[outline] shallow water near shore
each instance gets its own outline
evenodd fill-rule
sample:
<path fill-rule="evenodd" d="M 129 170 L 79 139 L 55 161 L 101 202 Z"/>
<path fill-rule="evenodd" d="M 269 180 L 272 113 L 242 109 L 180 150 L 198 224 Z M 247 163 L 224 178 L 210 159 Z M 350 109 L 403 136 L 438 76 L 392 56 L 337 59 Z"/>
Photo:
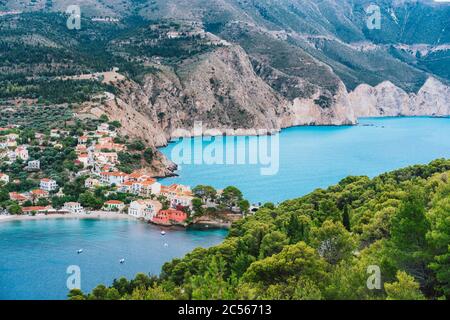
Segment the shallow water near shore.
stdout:
<path fill-rule="evenodd" d="M 365 175 L 372 177 L 385 172 L 415 164 L 425 164 L 437 158 L 450 157 L 450 118 L 410 117 L 399 118 L 370 118 L 360 119 L 357 126 L 294 127 L 283 130 L 279 136 L 279 170 L 274 175 L 261 175 L 260 169 L 268 166 L 256 164 L 244 164 L 210 165 L 205 163 L 197 164 L 183 164 L 178 177 L 162 179 L 162 184 L 178 183 L 192 185 L 205 184 L 220 188 L 232 185 L 238 187 L 251 202 L 278 202 L 307 194 L 317 188 L 324 188 L 337 183 L 348 175 Z M 209 138 L 204 139 L 197 137 L 191 138 L 192 144 L 200 142 L 203 148 L 189 150 L 189 157 L 200 159 L 208 145 L 212 143 Z M 227 154 L 232 147 L 236 154 L 240 148 L 236 142 L 236 137 L 223 137 L 223 154 Z M 182 142 L 177 141 L 160 150 L 172 160 L 176 150 Z M 247 141 L 255 141 L 259 137 L 246 137 Z"/>

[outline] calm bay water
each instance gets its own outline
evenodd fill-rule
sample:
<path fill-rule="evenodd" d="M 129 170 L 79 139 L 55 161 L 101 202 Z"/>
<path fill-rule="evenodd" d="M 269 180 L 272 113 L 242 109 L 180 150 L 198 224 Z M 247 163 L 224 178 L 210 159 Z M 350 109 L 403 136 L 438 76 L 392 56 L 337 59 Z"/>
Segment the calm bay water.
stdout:
<path fill-rule="evenodd" d="M 372 118 L 360 119 L 358 126 L 333 127 L 294 127 L 282 131 L 279 140 L 279 171 L 274 175 L 263 176 L 260 172 L 261 165 L 231 165 L 183 164 L 178 177 L 163 179 L 163 184 L 178 183 L 191 185 L 206 184 L 219 188 L 234 185 L 242 190 L 246 198 L 253 202 L 277 202 L 307 194 L 317 188 L 325 188 L 340 181 L 344 177 L 351 175 L 367 175 L 372 177 L 384 172 L 414 164 L 426 163 L 439 157 L 450 157 L 450 118 L 404 117 L 406 118 Z M 170 159 L 173 154 L 173 150 L 181 142 L 172 143 L 162 150 Z M 225 149 L 229 148 L 230 139 L 235 139 L 234 148 L 237 152 L 238 146 L 235 137 L 226 137 L 224 145 Z M 193 158 L 204 151 L 192 148 Z M 193 138 L 192 142 L 198 142 L 202 138 Z M 247 137 L 246 140 L 254 140 L 258 137 Z M 203 141 L 205 146 L 213 142 Z"/>
<path fill-rule="evenodd" d="M 169 231 L 162 237 L 159 228 L 131 220 L 92 220 L 57 219 L 51 220 L 0 223 L 0 299 L 64 299 L 67 293 L 66 284 L 68 265 L 78 265 L 81 269 L 81 287 L 86 292 L 99 283 L 110 284 L 113 279 L 121 276 L 132 277 L 138 272 L 158 274 L 163 264 L 175 257 L 180 257 L 195 248 L 212 246 L 222 241 L 226 234 L 225 230 L 195 231 Z M 179 177 L 163 179 L 163 184 L 180 183 L 191 185 L 208 184 L 218 188 L 234 185 L 240 188 L 250 201 L 271 201 L 276 202 L 300 196 L 320 187 L 326 187 L 349 175 L 363 175 L 374 176 L 383 172 L 418 163 L 426 163 L 439 157 L 450 157 L 450 118 L 386 118 L 382 119 L 362 119 L 359 126 L 347 127 L 299 127 L 282 130 L 279 142 L 279 170 L 275 175 L 261 176 L 259 165 L 183 165 Z M 173 143 L 161 150 L 170 157 L 177 143 Z M 224 154 L 231 147 L 238 149 L 237 144 L 225 143 Z M 79 248 L 84 248 L 83 254 L 76 254 Z M 121 258 L 127 259 L 123 265 L 118 262 Z M 199 137 L 190 142 L 202 142 Z M 257 137 L 246 137 L 249 141 Z M 212 143 L 204 141 L 204 146 Z"/>
<path fill-rule="evenodd" d="M 158 227 L 131 220 L 64 219 L 0 222 L 0 252 L 1 256 L 0 271 L 0 299 L 65 299 L 68 291 L 66 281 L 69 275 L 65 273 L 69 265 L 78 265 L 81 270 L 81 286 L 83 291 L 89 291 L 98 284 L 111 284 L 112 280 L 121 276 L 132 278 L 139 272 L 159 274 L 162 265 L 176 257 L 180 257 L 197 247 L 207 247 L 220 243 L 227 234 L 225 230 L 194 231 L 166 230 L 166 235 L 162 236 Z M 118 263 L 121 258 L 126 259 L 124 264 Z M 83 249 L 82 254 L 76 254 L 79 248 Z"/>

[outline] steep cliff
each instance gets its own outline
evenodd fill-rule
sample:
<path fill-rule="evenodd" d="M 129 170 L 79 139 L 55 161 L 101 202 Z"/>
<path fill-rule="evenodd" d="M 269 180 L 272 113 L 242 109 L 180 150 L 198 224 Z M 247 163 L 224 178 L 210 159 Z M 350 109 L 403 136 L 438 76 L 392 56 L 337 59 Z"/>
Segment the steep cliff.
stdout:
<path fill-rule="evenodd" d="M 374 87 L 364 84 L 360 85 L 353 91 L 349 95 L 349 99 L 356 116 L 358 117 L 379 116 L 446 116 L 450 115 L 450 88 L 431 76 L 417 93 L 407 93 L 387 80 Z"/>
<path fill-rule="evenodd" d="M 285 127 L 300 125 L 331 125 L 354 124 L 356 120 L 349 102 L 344 84 L 337 79 L 337 88 L 333 94 L 327 89 L 314 84 L 308 84 L 308 92 L 299 96 L 287 97 L 275 89 L 257 74 L 247 53 L 239 45 L 227 45 L 185 60 L 175 66 L 154 65 L 153 71 L 146 74 L 142 81 L 138 82 L 128 79 L 116 82 L 117 95 L 109 93 L 101 104 L 89 104 L 90 110 L 85 109 L 81 111 L 95 114 L 106 113 L 110 119 L 122 121 L 122 134 L 142 139 L 154 147 L 163 146 L 172 138 L 181 135 L 199 135 L 194 130 L 194 122 L 202 122 L 203 130 L 210 130 L 210 134 L 231 131 L 237 134 L 271 133 Z M 303 79 L 290 76 L 296 81 L 285 86 L 297 86 Z M 270 81 L 278 81 L 272 73 Z M 282 72 L 276 71 L 282 77 Z"/>

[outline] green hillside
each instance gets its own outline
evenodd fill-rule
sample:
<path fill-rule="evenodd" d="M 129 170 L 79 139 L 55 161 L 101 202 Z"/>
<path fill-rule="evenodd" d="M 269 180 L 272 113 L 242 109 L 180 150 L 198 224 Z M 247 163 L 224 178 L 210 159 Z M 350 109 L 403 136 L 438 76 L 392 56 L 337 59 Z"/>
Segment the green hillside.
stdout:
<path fill-rule="evenodd" d="M 450 297 L 450 277 L 449 273 L 450 217 L 450 160 L 437 160 L 427 165 L 418 165 L 384 174 L 372 179 L 363 176 L 345 178 L 340 183 L 325 190 L 319 189 L 304 197 L 284 202 L 277 207 L 268 203 L 253 216 L 249 216 L 233 225 L 227 238 L 222 244 L 208 249 L 198 248 L 184 257 L 165 264 L 159 277 L 149 277 L 141 273 L 133 280 L 119 279 L 109 288 L 101 285 L 85 296 L 79 291 L 71 291 L 71 299 L 314 299 L 433 299 Z M 367 281 L 375 268 L 380 270 L 380 287 L 368 288 Z"/>
<path fill-rule="evenodd" d="M 82 16 L 86 19 L 83 29 L 91 31 L 73 32 L 69 35 L 82 42 L 94 34 L 100 37 L 100 46 L 89 46 L 97 55 L 96 48 L 103 49 L 101 42 L 107 40 L 111 34 L 123 28 L 128 29 L 127 35 L 139 30 L 130 27 L 129 21 L 138 18 L 156 22 L 168 19 L 177 23 L 196 23 L 204 26 L 206 30 L 240 44 L 252 55 L 259 51 L 262 43 L 278 41 L 277 49 L 272 52 L 264 52 L 264 56 L 271 55 L 271 60 L 286 61 L 287 65 L 276 69 L 291 68 L 292 59 L 285 59 L 286 56 L 304 56 L 306 52 L 316 59 L 330 66 L 351 91 L 360 83 L 375 85 L 387 79 L 409 92 L 418 90 L 430 74 L 449 82 L 450 51 L 448 48 L 419 57 L 406 51 L 400 54 L 390 47 L 399 44 L 410 46 L 424 44 L 433 47 L 450 43 L 450 33 L 448 29 L 450 22 L 450 5 L 444 3 L 438 4 L 431 1 L 351 0 L 334 1 L 330 0 L 321 1 L 319 6 L 314 0 L 225 0 L 220 2 L 203 0 L 115 0 L 111 1 L 95 0 L 86 0 L 81 4 Z M 65 11 L 68 5 L 73 4 L 69 0 L 53 1 L 36 0 L 19 2 L 6 0 L 0 3 L 0 10 L 12 9 L 36 12 Z M 51 21 L 44 17 L 39 25 L 40 30 L 54 34 L 58 31 L 60 40 L 68 40 L 65 44 L 73 44 L 74 39 L 66 37 L 68 33 L 64 21 Z M 368 16 L 364 10 L 371 4 L 379 5 L 381 12 L 381 30 L 368 30 L 366 23 Z M 112 17 L 120 19 L 118 25 L 91 23 L 89 18 L 93 16 Z M 174 56 L 180 53 L 178 47 L 186 47 L 181 43 L 174 43 L 165 47 L 171 49 Z M 247 26 L 241 29 L 241 34 L 229 32 L 237 22 Z M 280 40 L 274 39 L 273 32 L 284 32 L 288 36 Z M 148 57 L 154 54 L 159 54 L 158 50 L 145 50 L 140 52 Z M 359 45 L 364 43 L 376 46 L 370 50 L 360 50 Z M 249 33 L 254 40 L 257 34 L 262 42 L 255 44 L 248 41 Z M 304 68 L 304 59 L 294 59 L 297 68 Z M 95 67 L 103 66 L 95 56 Z M 311 75 L 311 72 L 302 72 L 300 76 Z M 325 76 L 317 79 L 321 81 L 328 78 L 325 71 Z M 320 73 L 321 69 L 315 69 L 313 73 Z M 288 96 L 293 92 L 282 92 Z M 36 52 L 36 57 L 43 56 Z"/>

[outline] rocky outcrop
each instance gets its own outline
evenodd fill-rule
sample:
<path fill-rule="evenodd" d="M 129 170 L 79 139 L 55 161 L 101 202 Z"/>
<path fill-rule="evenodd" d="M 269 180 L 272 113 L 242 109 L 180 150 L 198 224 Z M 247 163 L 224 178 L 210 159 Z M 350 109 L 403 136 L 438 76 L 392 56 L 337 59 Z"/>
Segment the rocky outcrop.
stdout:
<path fill-rule="evenodd" d="M 357 117 L 382 116 L 446 116 L 450 115 L 450 87 L 431 76 L 417 93 L 407 93 L 387 80 L 374 87 L 364 84 L 357 87 L 354 91 L 349 94 L 350 103 Z"/>
<path fill-rule="evenodd" d="M 290 104 L 289 109 L 290 112 L 282 117 L 282 126 L 286 127 L 302 125 L 349 125 L 357 123 L 357 119 L 351 106 L 345 86 L 341 84 L 329 107 L 324 108 L 319 105 L 317 101 L 321 98 L 321 92 L 317 91 L 312 98 L 297 98 Z"/>

